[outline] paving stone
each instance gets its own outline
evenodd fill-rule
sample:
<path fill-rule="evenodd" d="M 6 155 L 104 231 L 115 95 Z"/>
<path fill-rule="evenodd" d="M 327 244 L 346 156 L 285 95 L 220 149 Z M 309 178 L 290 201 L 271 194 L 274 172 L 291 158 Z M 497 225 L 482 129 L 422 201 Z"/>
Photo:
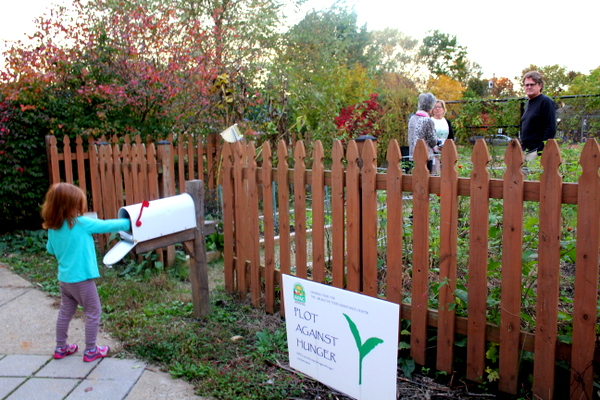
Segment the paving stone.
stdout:
<path fill-rule="evenodd" d="M 3 287 L 13 288 L 14 287 L 32 287 L 32 284 L 18 275 L 14 273 L 3 265 L 0 264 L 0 286 Z"/>
<path fill-rule="evenodd" d="M 133 385 L 133 382 L 126 380 L 88 380 L 86 379 L 64 400 L 120 400 L 124 399 L 131 389 Z"/>
<path fill-rule="evenodd" d="M 76 378 L 81 379 L 86 378 L 92 369 L 96 367 L 97 363 L 87 363 L 82 361 L 83 353 L 80 351 L 74 354 L 58 360 L 53 359 L 38 372 L 34 375 L 37 377 L 68 378 Z"/>
<path fill-rule="evenodd" d="M 28 380 L 6 399 L 9 400 L 62 400 L 80 382 L 79 380 L 69 379 L 36 378 L 35 378 L 32 378 Z"/>
<path fill-rule="evenodd" d="M 92 371 L 88 377 L 88 379 L 106 380 L 128 380 L 134 382 L 136 382 L 144 371 L 145 367 L 145 363 L 136 360 L 128 359 L 104 358 L 100 364 Z"/>
<path fill-rule="evenodd" d="M 26 380 L 28 378 L 20 377 L 0 377 L 0 399 L 2 399 L 9 393 Z"/>
<path fill-rule="evenodd" d="M 13 377 L 28 377 L 38 370 L 49 360 L 49 356 L 38 355 L 40 356 L 30 355 L 9 355 L 0 360 L 0 376 Z"/>
<path fill-rule="evenodd" d="M 34 289 L 28 288 L 11 288 L 7 290 L 2 290 L 0 293 L 0 305 L 2 305 L 6 304 L 14 299 L 19 297 L 24 294 L 28 291 Z"/>

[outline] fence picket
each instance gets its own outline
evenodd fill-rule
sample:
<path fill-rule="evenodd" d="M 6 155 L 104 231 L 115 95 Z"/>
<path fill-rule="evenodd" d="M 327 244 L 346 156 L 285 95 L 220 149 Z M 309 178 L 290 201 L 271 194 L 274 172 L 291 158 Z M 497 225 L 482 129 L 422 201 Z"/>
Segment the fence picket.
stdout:
<path fill-rule="evenodd" d="M 184 145 L 187 139 L 187 135 L 179 135 L 177 143 L 177 161 L 178 169 L 179 193 L 185 193 L 185 155 L 186 153 Z"/>
<path fill-rule="evenodd" d="M 133 186 L 138 189 L 133 192 L 133 204 L 142 202 L 144 196 L 143 189 L 140 184 L 140 173 L 141 169 L 140 162 L 141 164 L 140 155 L 140 143 L 134 140 L 133 144 L 131 146 L 131 151 L 130 156 L 132 161 L 131 176 Z"/>
<path fill-rule="evenodd" d="M 577 242 L 575 288 L 573 319 L 573 331 L 571 371 L 571 393 L 573 399 L 589 399 L 593 398 L 594 376 L 594 360 L 596 320 L 595 316 L 598 298 L 598 267 L 600 260 L 598 249 L 600 244 L 600 179 L 598 172 L 600 165 L 600 148 L 595 140 L 587 140 L 581 155 L 580 161 L 583 171 L 578 183 L 580 189 L 578 193 Z"/>
<path fill-rule="evenodd" d="M 264 218 L 264 246 L 265 280 L 265 310 L 270 313 L 275 313 L 275 242 L 274 238 L 275 234 L 273 194 L 273 171 L 271 157 L 271 147 L 269 142 L 264 142 L 262 152 L 263 156 L 262 171 L 263 210 Z"/>
<path fill-rule="evenodd" d="M 305 159 L 306 153 L 303 141 L 297 141 L 294 150 L 294 158 L 295 162 L 294 167 L 294 227 L 295 258 L 296 275 L 305 279 L 307 278 L 307 250 L 306 227 L 306 198 Z"/>
<path fill-rule="evenodd" d="M 114 199 L 115 203 L 113 205 L 114 209 L 118 211 L 124 204 L 124 200 L 123 195 L 124 191 L 122 175 L 122 171 L 121 158 L 122 156 L 117 143 L 115 143 L 111 146 L 112 148 L 112 169 L 115 188 L 115 195 Z"/>
<path fill-rule="evenodd" d="M 194 152 L 195 148 L 194 143 L 194 135 L 186 135 L 186 142 L 187 158 L 188 166 L 187 171 L 187 176 L 186 180 L 192 180 L 196 179 L 194 171 Z"/>
<path fill-rule="evenodd" d="M 141 142 L 141 138 L 138 134 L 136 137 L 137 150 L 138 162 L 138 183 L 145 182 L 148 172 L 148 162 L 146 154 L 146 148 L 145 144 Z M 140 197 L 138 202 L 149 199 L 148 185 L 140 184 Z M 164 148 L 165 145 L 160 144 L 161 148 Z"/>
<path fill-rule="evenodd" d="M 510 142 L 505 154 L 506 171 L 504 175 L 503 211 L 502 270 L 501 307 L 499 363 L 499 387 L 502 391 L 513 394 L 517 394 L 518 386 L 518 366 L 520 350 L 519 344 L 521 320 L 520 316 L 523 232 L 523 204 L 524 176 L 521 168 L 524 161 L 524 157 L 517 140 Z"/>
<path fill-rule="evenodd" d="M 438 370 L 451 373 L 454 360 L 455 322 L 455 313 L 454 309 L 457 271 L 458 215 L 458 173 L 456 167 L 458 155 L 454 141 L 450 140 L 445 142 L 442 154 L 442 177 L 440 199 L 440 282 L 446 282 L 440 284 L 439 293 L 438 330 L 437 334 L 438 340 L 436 366 Z"/>
<path fill-rule="evenodd" d="M 216 145 L 217 135 L 209 134 L 206 139 L 206 143 L 207 153 L 206 151 L 208 174 L 208 185 L 209 189 L 215 189 L 215 177 L 217 172 L 216 169 L 217 161 L 219 157 L 218 150 Z"/>
<path fill-rule="evenodd" d="M 250 261 L 250 282 L 251 304 L 255 307 L 260 307 L 262 296 L 261 285 L 261 275 L 260 252 L 259 240 L 260 236 L 259 227 L 259 192 L 257 182 L 257 165 L 255 156 L 256 150 L 253 142 L 250 142 L 246 148 L 246 156 L 248 160 L 248 195 L 248 208 L 249 224 L 247 232 L 249 246 L 248 251 L 248 257 Z"/>
<path fill-rule="evenodd" d="M 377 157 L 375 144 L 370 140 L 363 142 L 361 158 L 362 162 L 361 201 L 361 220 L 360 218 L 362 265 L 362 280 L 361 284 L 363 293 L 376 298 L 378 294 L 378 243 L 377 239 L 378 211 L 376 183 L 377 165 Z"/>
<path fill-rule="evenodd" d="M 234 229 L 235 220 L 234 216 L 235 208 L 235 190 L 233 146 L 227 142 L 224 147 L 223 155 L 222 176 L 223 200 L 223 224 L 224 246 L 223 254 L 224 258 L 224 270 L 225 288 L 227 292 L 231 293 L 237 290 L 235 271 L 235 261 L 234 257 L 235 235 L 236 231 Z M 198 161 L 201 162 L 201 157 Z"/>
<path fill-rule="evenodd" d="M 99 167 L 99 154 L 98 147 L 94 139 L 90 136 L 88 140 L 88 155 L 90 167 L 90 183 L 92 194 L 92 200 L 93 210 L 98 213 L 99 218 L 103 218 L 103 210 L 101 206 L 101 181 Z"/>
<path fill-rule="evenodd" d="M 248 221 L 247 185 L 243 180 L 243 170 L 247 165 L 246 153 L 244 147 L 246 146 L 240 142 L 236 142 L 233 146 L 235 162 L 234 168 L 235 190 L 235 195 L 237 200 L 235 204 L 235 226 L 236 232 L 235 236 L 236 244 L 236 267 L 238 290 L 240 296 L 245 296 L 247 291 L 247 272 L 246 268 L 248 235 L 244 235 L 249 230 Z"/>
<path fill-rule="evenodd" d="M 481 139 L 475 143 L 472 156 L 473 168 L 471 175 L 470 222 L 469 263 L 468 268 L 469 273 L 468 286 L 469 295 L 468 300 L 468 330 L 467 353 L 467 369 L 466 374 L 468 379 L 482 383 L 485 365 L 486 322 L 487 292 L 488 235 L 489 205 L 489 192 L 490 178 L 487 165 L 491 159 L 485 142 Z"/>
<path fill-rule="evenodd" d="M 282 139 L 278 144 L 277 157 L 278 163 L 277 168 L 278 213 L 279 217 L 279 230 L 280 268 L 281 274 L 290 274 L 291 270 L 290 243 L 289 197 L 288 156 L 288 150 L 285 143 Z M 284 317 L 285 313 L 285 308 L 283 305 L 284 301 L 283 296 L 281 296 L 281 312 Z M 283 287 L 282 282 L 279 282 L 280 287 Z"/>
<path fill-rule="evenodd" d="M 123 178 L 125 189 L 125 201 L 127 205 L 131 204 L 135 204 L 134 200 L 134 195 L 135 187 L 132 183 L 132 169 L 131 152 L 131 148 L 129 140 L 129 137 L 126 137 L 124 143 L 122 147 L 122 166 Z"/>
<path fill-rule="evenodd" d="M 533 393 L 541 399 L 554 399 L 554 385 L 557 335 L 558 299 L 560 266 L 561 224 L 561 195 L 562 177 L 559 173 L 558 168 L 562 161 L 556 141 L 551 139 L 546 144 L 542 157 L 543 172 L 540 178 L 540 209 L 537 293 L 534 368 L 534 376 Z"/>
<path fill-rule="evenodd" d="M 46 147 L 48 163 L 48 167 L 50 180 L 50 184 L 56 183 L 60 182 L 59 155 L 58 156 L 57 139 L 53 136 L 46 136 Z"/>
<path fill-rule="evenodd" d="M 145 151 L 145 156 L 141 165 L 144 176 L 139 179 L 146 184 L 144 186 L 145 194 L 144 200 L 152 200 L 155 196 L 162 197 L 167 197 L 175 195 L 175 174 L 173 158 L 173 152 L 172 140 L 158 142 L 158 147 L 155 152 L 154 142 L 150 140 L 146 146 L 141 146 Z M 160 261 L 168 265 L 173 265 L 175 261 L 175 249 L 173 245 L 162 249 L 157 252 Z M 163 179 L 159 183 L 156 179 L 157 175 L 155 171 L 157 167 L 157 163 L 160 164 Z"/>
<path fill-rule="evenodd" d="M 104 210 L 104 219 L 111 219 L 116 217 L 116 212 L 113 208 L 115 203 L 114 182 L 114 175 L 112 169 L 112 149 L 109 143 L 105 141 L 103 141 L 100 148 L 100 168 L 102 181 L 104 182 L 104 186 L 109 189 L 102 192 L 102 202 Z"/>
<path fill-rule="evenodd" d="M 417 364 L 425 366 L 426 355 L 427 333 L 428 289 L 429 261 L 429 238 L 430 228 L 429 219 L 430 205 L 429 190 L 430 172 L 427 167 L 427 162 L 429 157 L 424 140 L 418 139 L 413 154 L 414 161 L 413 176 L 413 249 L 412 272 L 412 290 L 411 299 L 412 309 L 411 332 L 411 355 Z"/>
<path fill-rule="evenodd" d="M 361 273 L 360 269 L 361 263 L 361 235 L 360 230 L 361 210 L 360 179 L 359 152 L 355 141 L 350 141 L 347 150 L 347 158 L 348 164 L 346 170 L 346 206 L 347 210 L 346 217 L 347 247 L 347 283 L 346 288 L 354 292 L 360 292 L 361 288 Z"/>
<path fill-rule="evenodd" d="M 159 182 L 157 166 L 157 154 L 156 149 L 154 143 L 149 143 L 146 147 L 146 153 L 148 164 L 148 176 L 146 180 L 148 188 L 147 193 L 147 200 L 154 200 L 160 198 Z"/>
<path fill-rule="evenodd" d="M 313 151 L 312 179 L 311 183 L 312 189 L 312 199 L 311 203 L 312 211 L 312 275 L 313 281 L 323 283 L 325 282 L 325 205 L 326 200 L 324 193 L 324 171 L 323 160 L 324 156 L 322 143 L 319 141 L 315 141 Z"/>
<path fill-rule="evenodd" d="M 72 157 L 69 137 L 66 134 L 63 138 L 63 154 L 64 160 L 65 182 L 73 184 L 74 180 L 73 181 L 72 164 Z"/>
<path fill-rule="evenodd" d="M 87 182 L 85 170 L 85 158 L 83 148 L 83 140 L 81 136 L 77 136 L 76 141 L 76 162 L 77 168 L 78 186 L 87 194 Z"/>
<path fill-rule="evenodd" d="M 340 141 L 335 141 L 333 145 L 332 154 L 332 180 L 331 184 L 332 212 L 332 241 L 338 245 L 332 247 L 332 283 L 334 287 L 340 288 L 344 288 L 345 270 L 345 249 L 346 251 L 345 238 L 345 198 L 344 193 L 345 181 L 344 164 L 343 166 L 344 150 Z"/>
<path fill-rule="evenodd" d="M 208 174 L 205 175 L 206 168 L 204 164 L 204 160 L 203 145 L 202 140 L 198 135 L 196 138 L 196 172 L 199 179 L 205 181 L 208 179 Z"/>
<path fill-rule="evenodd" d="M 402 258 L 403 218 L 403 201 L 402 184 L 403 174 L 400 163 L 402 158 L 400 148 L 397 141 L 394 138 L 389 144 L 387 154 L 388 167 L 386 172 L 387 190 L 387 206 L 388 210 L 387 219 L 387 266 L 386 299 L 397 304 L 401 304 L 402 298 L 402 286 L 403 262 Z"/>
<path fill-rule="evenodd" d="M 288 161 L 288 148 L 283 140 L 279 142 L 277 156 L 278 161 L 277 170 L 278 209 L 280 233 L 279 231 L 280 241 L 279 240 L 280 249 L 280 269 L 282 274 L 290 274 L 291 268 L 291 261 L 290 252 L 291 248 L 290 237 L 289 202 Z"/>

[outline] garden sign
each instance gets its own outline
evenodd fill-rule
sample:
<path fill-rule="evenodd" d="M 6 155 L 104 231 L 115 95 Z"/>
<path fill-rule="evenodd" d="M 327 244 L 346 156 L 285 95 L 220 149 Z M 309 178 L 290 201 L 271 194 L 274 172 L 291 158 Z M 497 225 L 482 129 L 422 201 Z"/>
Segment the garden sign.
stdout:
<path fill-rule="evenodd" d="M 359 400 L 396 400 L 397 357 L 399 321 L 399 305 L 379 299 L 283 274 L 283 290 L 290 366 L 295 369 L 325 384 Z"/>

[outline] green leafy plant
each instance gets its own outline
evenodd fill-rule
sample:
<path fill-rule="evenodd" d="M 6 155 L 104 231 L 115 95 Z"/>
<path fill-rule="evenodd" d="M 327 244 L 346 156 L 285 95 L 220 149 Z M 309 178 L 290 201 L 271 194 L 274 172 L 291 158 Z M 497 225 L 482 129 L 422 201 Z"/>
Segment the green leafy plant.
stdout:
<path fill-rule="evenodd" d="M 20 229 L 37 229 L 41 226 L 40 207 L 45 193 L 48 188 L 48 178 L 45 146 L 43 137 L 39 132 L 45 132 L 43 125 L 48 116 L 13 101 L 4 101 L 0 94 L 0 183 L 0 234 Z"/>
<path fill-rule="evenodd" d="M 272 332 L 267 329 L 264 329 L 256 333 L 256 349 L 259 355 L 264 358 L 273 361 L 276 357 L 277 354 L 287 351 L 287 334 L 284 327 L 281 327 Z"/>
<path fill-rule="evenodd" d="M 206 243 L 206 247 L 207 251 L 223 251 L 224 247 L 224 236 L 222 232 L 222 224 L 219 224 L 217 232 L 205 236 Z"/>

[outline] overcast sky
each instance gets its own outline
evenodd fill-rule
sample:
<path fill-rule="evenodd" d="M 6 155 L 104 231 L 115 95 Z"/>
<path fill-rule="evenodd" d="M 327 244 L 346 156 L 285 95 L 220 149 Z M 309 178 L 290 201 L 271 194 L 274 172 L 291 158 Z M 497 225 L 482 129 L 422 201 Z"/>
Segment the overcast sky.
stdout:
<path fill-rule="evenodd" d="M 459 44 L 466 47 L 470 60 L 480 64 L 484 73 L 483 78 L 502 77 L 512 78 L 520 76 L 522 70 L 532 64 L 539 66 L 558 64 L 572 70 L 588 74 L 592 70 L 600 66 L 600 46 L 598 42 L 598 13 L 600 6 L 597 0 L 569 0 L 565 1 L 549 0 L 505 0 L 499 1 L 453 0 L 408 1 L 404 0 L 347 0 L 347 4 L 354 5 L 360 25 L 367 23 L 368 30 L 379 30 L 386 27 L 395 28 L 416 39 L 423 39 L 429 30 L 436 30 L 456 36 Z M 333 0 L 309 0 L 306 7 L 320 9 L 325 4 L 332 4 Z"/>
<path fill-rule="evenodd" d="M 588 74 L 592 70 L 600 66 L 600 47 L 598 40 L 598 0 L 571 0 L 559 2 L 555 0 L 507 0 L 492 2 L 469 0 L 433 0 L 426 2 L 399 0 L 347 0 L 347 4 L 355 7 L 361 25 L 365 23 L 370 31 L 387 27 L 395 28 L 416 39 L 422 39 L 428 30 L 436 30 L 456 36 L 460 45 L 467 47 L 469 59 L 482 65 L 485 79 L 496 77 L 516 78 L 530 64 L 541 66 L 558 64 L 572 70 Z M 22 39 L 25 33 L 31 34 L 34 30 L 33 19 L 43 14 L 49 5 L 55 3 L 70 4 L 69 0 L 22 0 L 12 1 L 4 0 L 2 13 L 0 13 L 0 41 Z M 334 0 L 309 0 L 303 10 L 326 7 Z"/>

